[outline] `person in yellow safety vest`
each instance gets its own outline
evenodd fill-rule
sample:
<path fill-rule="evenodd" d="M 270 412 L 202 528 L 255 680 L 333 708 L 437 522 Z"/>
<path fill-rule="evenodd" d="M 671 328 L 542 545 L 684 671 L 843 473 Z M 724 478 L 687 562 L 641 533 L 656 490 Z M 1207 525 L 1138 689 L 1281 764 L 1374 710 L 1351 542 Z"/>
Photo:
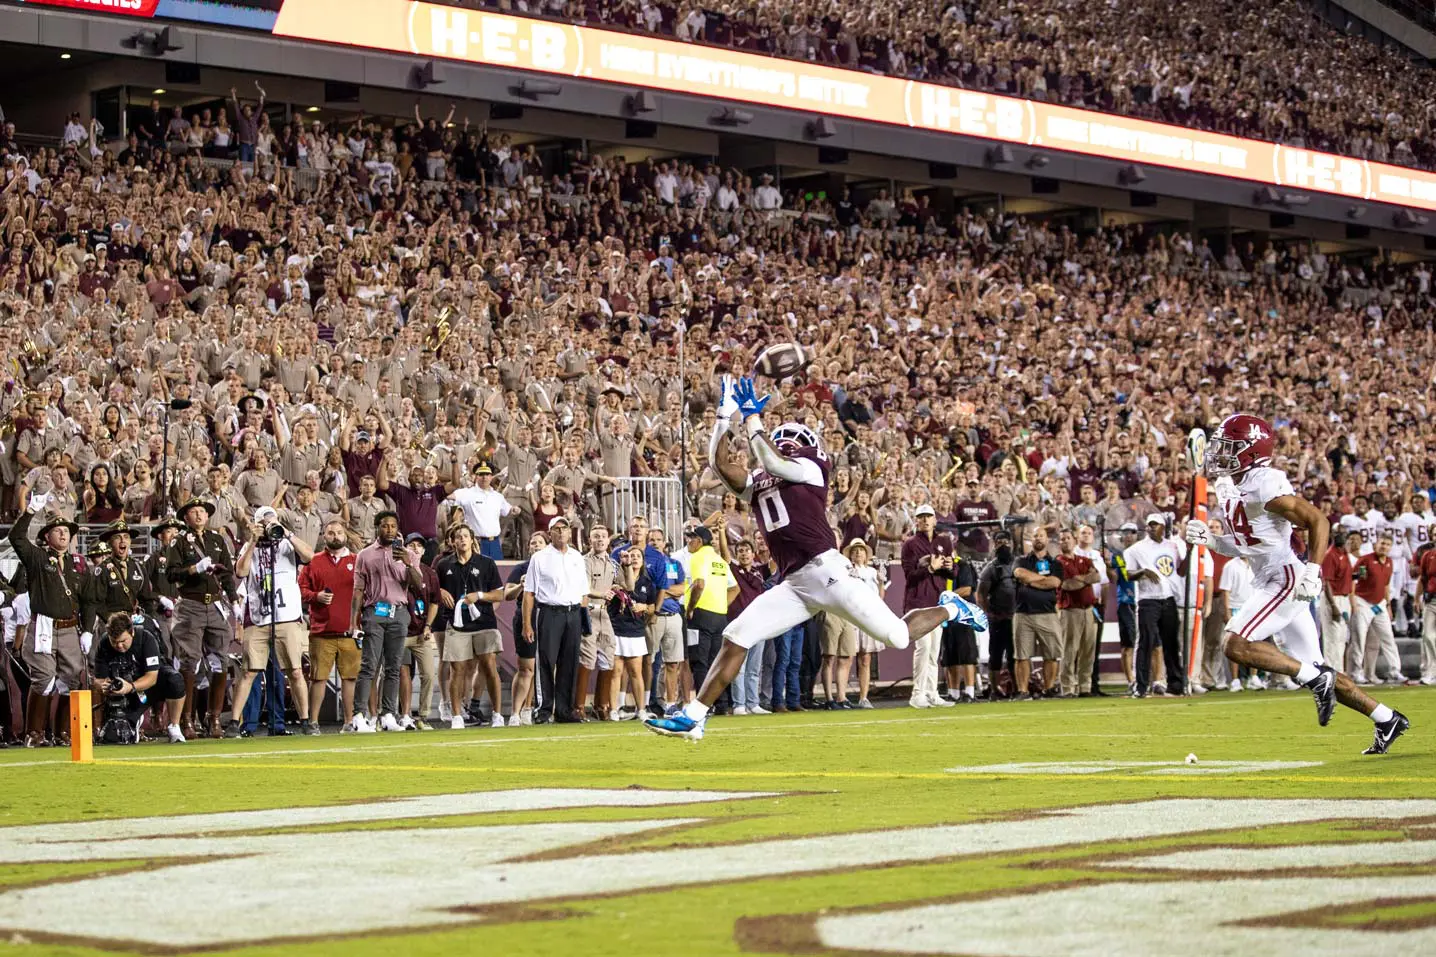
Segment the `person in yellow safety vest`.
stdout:
<path fill-rule="evenodd" d="M 691 556 L 689 560 L 690 585 L 685 604 L 688 625 L 687 654 L 695 688 L 702 687 L 709 668 L 722 646 L 724 630 L 728 622 L 728 610 L 730 603 L 738 594 L 737 582 L 727 562 L 714 548 L 712 531 L 705 526 L 698 525 L 687 532 L 687 546 Z M 717 706 L 726 710 L 724 702 L 720 701 Z"/>

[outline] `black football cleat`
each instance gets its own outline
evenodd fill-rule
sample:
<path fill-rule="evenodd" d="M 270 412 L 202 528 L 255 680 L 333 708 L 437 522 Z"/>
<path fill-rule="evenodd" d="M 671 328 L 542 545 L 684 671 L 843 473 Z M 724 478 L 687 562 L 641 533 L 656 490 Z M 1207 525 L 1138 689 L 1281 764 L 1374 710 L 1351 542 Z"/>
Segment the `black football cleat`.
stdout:
<path fill-rule="evenodd" d="M 1376 724 L 1373 744 L 1362 753 L 1367 755 L 1387 753 L 1392 743 L 1409 728 L 1410 723 L 1406 716 L 1398 711 L 1393 711 L 1393 715 L 1388 721 Z"/>
<path fill-rule="evenodd" d="M 1323 727 L 1327 725 L 1333 713 L 1336 702 L 1335 693 L 1335 672 L 1330 666 L 1321 665 L 1319 675 L 1304 686 L 1311 692 L 1315 700 L 1319 725 Z"/>

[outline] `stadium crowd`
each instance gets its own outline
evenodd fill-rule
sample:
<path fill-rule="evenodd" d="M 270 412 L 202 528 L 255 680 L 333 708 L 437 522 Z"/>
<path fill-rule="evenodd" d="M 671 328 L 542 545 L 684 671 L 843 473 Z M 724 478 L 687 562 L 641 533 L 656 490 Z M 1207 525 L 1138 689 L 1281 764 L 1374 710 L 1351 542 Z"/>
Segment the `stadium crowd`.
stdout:
<path fill-rule="evenodd" d="M 641 0 L 450 0 L 450 5 L 505 10 L 887 74 L 1122 114 L 1427 169 L 1436 164 L 1436 100 L 1431 95 L 1431 73 L 1397 50 L 1333 28 L 1301 0 L 1257 4 L 1226 0 L 1183 6 L 1178 14 L 1157 0 L 1040 0 L 1019 5 L 991 0 L 918 0 L 879 5 L 842 0 L 783 3 L 761 0 L 713 3 Z"/>
<path fill-rule="evenodd" d="M 1436 454 L 1426 422 L 1436 364 L 1429 267 L 1331 257 L 1299 242 L 1210 248 L 1207 240 L 1152 226 L 1082 230 L 987 209 L 936 210 L 925 195 L 808 196 L 712 163 L 537 152 L 490 131 L 417 114 L 413 124 L 270 128 L 237 94 L 225 112 L 153 118 L 123 144 L 105 145 L 83 123 L 57 147 L 20 152 L 11 129 L 0 143 L 0 353 L 6 358 L 0 479 L 21 570 L 6 604 L 11 638 L 33 613 L 55 624 L 52 649 L 162 645 L 176 675 L 162 678 L 171 736 L 253 732 L 262 707 L 242 694 L 269 667 L 268 694 L 290 684 L 304 731 L 314 731 L 331 666 L 339 669 L 347 728 L 427 726 L 436 688 L 444 720 L 502 722 L 493 605 L 507 599 L 585 610 L 612 627 L 586 627 L 582 647 L 517 615 L 523 646 L 508 720 L 582 720 L 590 672 L 598 670 L 597 716 L 621 715 L 620 673 L 637 710 L 676 701 L 701 675 L 680 623 L 706 599 L 685 584 L 694 554 L 711 547 L 735 580 L 707 597 L 761 587 L 765 557 L 746 506 L 725 494 L 703 459 L 722 372 L 749 370 L 761 345 L 791 338 L 814 357 L 805 374 L 776 385 L 769 417 L 798 419 L 818 431 L 834 464 L 831 516 L 835 538 L 881 588 L 885 563 L 900 562 L 913 589 L 907 544 L 925 533 L 951 576 L 990 557 L 996 535 L 967 527 L 937 551 L 933 525 L 1011 519 L 1013 562 L 1037 555 L 1028 589 L 1102 585 L 1130 535 L 1182 510 L 1185 433 L 1242 408 L 1266 414 L 1280 430 L 1277 461 L 1301 491 L 1374 548 L 1385 508 L 1429 516 Z M 868 639 L 816 627 L 773 646 L 731 706 L 746 711 L 806 707 L 815 680 L 843 707 L 853 664 L 866 702 Z M 680 530 L 618 524 L 615 487 L 632 476 L 685 480 L 690 522 Z M 1091 675 L 1057 671 L 1067 630 L 1017 624 L 1011 693 L 1025 693 L 1035 643 L 1046 693 L 1086 693 Z M 967 635 L 919 648 L 913 704 L 934 705 L 942 661 L 952 696 L 975 691 Z M 562 570 L 526 568 L 556 537 L 592 554 L 593 589 L 576 592 Z M 43 692 L 80 681 L 85 663 L 53 649 L 48 667 L 13 654 L 20 680 Z M 42 742 L 53 697 L 33 693 L 22 717 L 12 675 L 6 733 Z M 110 555 L 66 558 L 72 524 L 103 525 Z M 424 705 L 412 716 L 400 685 L 412 657 Z M 1053 576 L 1051 560 L 1090 550 L 1089 565 Z M 979 595 L 1014 585 L 969 573 Z M 142 562 L 132 535 L 140 527 L 157 542 Z M 484 562 L 525 559 L 504 580 Z M 283 704 L 269 701 L 273 731 L 283 732 Z M 255 158 L 255 168 L 213 160 L 228 154 Z M 245 663 L 229 696 L 230 655 Z M 1134 691 L 1155 687 L 1137 662 Z M 305 641 L 313 684 L 302 693 Z"/>

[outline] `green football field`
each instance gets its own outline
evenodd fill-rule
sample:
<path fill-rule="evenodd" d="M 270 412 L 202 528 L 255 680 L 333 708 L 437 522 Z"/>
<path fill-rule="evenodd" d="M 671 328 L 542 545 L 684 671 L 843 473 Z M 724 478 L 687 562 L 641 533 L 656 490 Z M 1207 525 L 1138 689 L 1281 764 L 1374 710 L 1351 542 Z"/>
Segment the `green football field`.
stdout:
<path fill-rule="evenodd" d="M 0 941 L 10 954 L 246 952 L 295 955 L 496 954 L 914 954 L 1089 955 L 1436 954 L 1436 693 L 1417 687 L 1382 692 L 1413 723 L 1387 757 L 1362 757 L 1372 725 L 1344 709 L 1322 730 L 1306 693 L 1214 693 L 1198 699 L 1104 699 L 714 719 L 701 745 L 659 738 L 631 723 L 99 748 L 94 766 L 72 766 L 58 750 L 0 752 Z"/>

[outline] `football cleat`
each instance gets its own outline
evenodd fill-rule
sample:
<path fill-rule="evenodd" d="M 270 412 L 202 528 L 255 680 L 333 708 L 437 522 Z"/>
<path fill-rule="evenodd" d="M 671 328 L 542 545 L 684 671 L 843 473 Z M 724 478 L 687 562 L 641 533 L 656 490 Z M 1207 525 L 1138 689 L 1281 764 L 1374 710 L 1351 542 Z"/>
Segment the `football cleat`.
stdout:
<path fill-rule="evenodd" d="M 648 720 L 643 723 L 649 730 L 659 735 L 682 738 L 696 743 L 702 739 L 704 732 L 704 722 L 695 720 L 680 712 L 670 716 Z"/>
<path fill-rule="evenodd" d="M 1336 703 L 1335 692 L 1335 671 L 1329 666 L 1321 664 L 1318 676 L 1304 685 L 1312 694 L 1315 700 L 1319 726 L 1326 726 L 1331 718 Z"/>
<path fill-rule="evenodd" d="M 942 593 L 939 598 L 939 605 L 945 608 L 952 607 L 957 607 L 956 615 L 949 619 L 960 624 L 969 625 L 977 632 L 985 632 L 988 627 L 988 621 L 986 613 L 978 606 L 964 599 L 955 592 L 949 590 Z"/>
<path fill-rule="evenodd" d="M 1400 711 L 1393 711 L 1392 717 L 1388 721 L 1376 724 L 1373 744 L 1362 753 L 1367 755 L 1387 753 L 1392 743 L 1409 728 L 1410 722 Z"/>

